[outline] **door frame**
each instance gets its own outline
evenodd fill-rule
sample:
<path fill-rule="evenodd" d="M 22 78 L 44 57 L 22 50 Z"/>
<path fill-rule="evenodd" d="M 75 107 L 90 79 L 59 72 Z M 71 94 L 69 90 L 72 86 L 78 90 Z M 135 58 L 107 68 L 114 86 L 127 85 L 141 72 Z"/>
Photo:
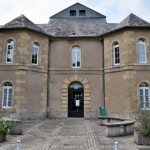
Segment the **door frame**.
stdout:
<path fill-rule="evenodd" d="M 68 89 L 68 117 L 79 118 L 84 118 L 84 88 L 83 85 L 81 89 L 81 87 L 79 88 L 74 88 L 69 86 Z M 74 104 L 75 106 L 74 98 L 74 94 L 73 96 L 74 92 L 78 92 L 82 93 L 81 104 L 81 110 L 79 110 L 76 106 L 76 109 L 74 112 L 73 108 L 75 107 Z M 82 85 L 83 84 L 79 83 L 80 84 Z"/>

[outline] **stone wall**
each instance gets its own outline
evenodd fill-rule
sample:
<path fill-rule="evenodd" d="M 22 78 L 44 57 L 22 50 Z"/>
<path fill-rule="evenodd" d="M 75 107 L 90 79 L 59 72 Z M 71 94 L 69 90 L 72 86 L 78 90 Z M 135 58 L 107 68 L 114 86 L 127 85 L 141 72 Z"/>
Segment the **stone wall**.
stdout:
<path fill-rule="evenodd" d="M 25 119 L 40 119 L 45 117 L 46 112 L 47 90 L 47 78 L 48 56 L 48 45 L 49 47 L 48 38 L 46 36 L 32 32 L 24 30 L 18 30 L 12 31 L 14 30 L 10 31 L 3 31 L 3 33 L 0 33 L 1 38 L 0 43 L 0 52 L 1 50 L 0 57 L 0 73 L 1 71 L 0 81 L 1 85 L 0 90 L 0 95 L 2 98 L 2 90 L 3 84 L 6 80 L 7 81 L 11 82 L 13 86 L 13 90 L 12 107 L 9 109 L 0 108 L 1 112 L 5 114 L 5 115 L 9 115 L 13 114 L 14 115 L 18 118 Z M 7 40 L 10 39 L 14 40 L 14 44 L 13 63 L 9 64 L 6 64 L 6 56 Z M 39 62 L 37 66 L 32 66 L 32 45 L 34 42 L 38 42 L 40 46 L 39 51 Z"/>
<path fill-rule="evenodd" d="M 106 110 L 108 114 L 115 115 L 129 116 L 133 114 L 134 109 L 137 107 L 138 103 L 138 95 L 139 95 L 138 91 L 140 83 L 145 82 L 147 81 L 149 84 L 150 78 L 147 74 L 149 74 L 150 72 L 150 48 L 149 44 L 150 40 L 150 32 L 146 30 L 137 30 L 133 29 L 135 30 L 126 30 L 115 33 L 105 37 L 104 39 L 104 43 L 105 71 L 105 88 Z M 146 64 L 139 64 L 138 51 L 138 47 L 137 43 L 140 38 L 144 38 L 146 42 L 147 56 L 148 63 Z M 113 63 L 113 44 L 116 40 L 119 44 L 120 50 L 120 65 L 116 67 Z"/>
<path fill-rule="evenodd" d="M 87 39 L 81 38 L 80 40 L 75 38 L 76 39 L 55 39 L 51 44 L 51 53 L 50 76 L 50 99 L 49 97 L 50 103 L 50 117 L 58 117 L 56 118 L 63 117 L 68 117 L 68 89 L 69 85 L 73 82 L 79 82 L 83 85 L 84 89 L 84 117 L 87 118 L 96 118 L 99 114 L 99 107 L 101 106 L 102 102 L 102 53 L 101 44 L 99 40 L 97 39 Z M 72 68 L 71 53 L 72 47 L 75 46 L 79 46 L 81 50 L 81 68 Z"/>

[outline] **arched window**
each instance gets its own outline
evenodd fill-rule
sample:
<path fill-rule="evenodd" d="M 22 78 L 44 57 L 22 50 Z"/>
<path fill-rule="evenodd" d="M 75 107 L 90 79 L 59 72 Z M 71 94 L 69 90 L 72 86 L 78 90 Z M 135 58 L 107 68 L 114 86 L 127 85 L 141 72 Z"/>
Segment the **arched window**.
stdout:
<path fill-rule="evenodd" d="M 13 61 L 13 57 L 14 45 L 14 41 L 10 39 L 10 40 L 7 41 L 7 45 L 6 56 L 6 63 L 12 63 Z"/>
<path fill-rule="evenodd" d="M 81 52 L 79 47 L 73 47 L 72 50 L 72 68 L 80 68 L 81 66 Z"/>
<path fill-rule="evenodd" d="M 32 46 L 32 65 L 38 65 L 38 61 L 39 49 L 39 44 L 38 43 L 34 43 Z"/>
<path fill-rule="evenodd" d="M 10 82 L 6 82 L 3 84 L 3 88 L 2 101 L 2 108 L 11 108 L 12 104 L 12 84 Z"/>
<path fill-rule="evenodd" d="M 139 89 L 139 93 L 140 103 L 139 101 L 140 105 L 140 108 L 150 108 L 150 99 L 149 95 L 150 97 L 149 89 L 149 85 L 145 82 L 144 82 L 140 84 Z"/>
<path fill-rule="evenodd" d="M 138 53 L 139 59 L 139 63 L 147 63 L 147 56 L 146 47 L 146 43 L 144 39 L 140 39 L 138 42 Z"/>
<path fill-rule="evenodd" d="M 119 47 L 119 43 L 117 42 L 116 41 L 113 45 L 113 51 L 114 61 L 114 65 L 119 65 L 120 63 L 120 56 Z"/>

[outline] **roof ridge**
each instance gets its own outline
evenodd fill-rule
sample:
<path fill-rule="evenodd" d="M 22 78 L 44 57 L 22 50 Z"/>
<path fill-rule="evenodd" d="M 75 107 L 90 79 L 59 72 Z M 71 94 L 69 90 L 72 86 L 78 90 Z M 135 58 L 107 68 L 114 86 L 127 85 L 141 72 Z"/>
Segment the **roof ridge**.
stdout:
<path fill-rule="evenodd" d="M 4 25 L 2 28 L 26 28 L 31 30 L 40 32 L 46 34 L 46 32 L 40 27 L 27 18 L 24 14 L 21 14 L 21 15 L 12 20 Z"/>

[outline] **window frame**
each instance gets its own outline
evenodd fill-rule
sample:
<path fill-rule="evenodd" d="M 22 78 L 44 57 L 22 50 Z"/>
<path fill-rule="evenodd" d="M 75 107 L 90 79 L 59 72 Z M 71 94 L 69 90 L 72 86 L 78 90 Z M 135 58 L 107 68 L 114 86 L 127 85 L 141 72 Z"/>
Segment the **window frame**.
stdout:
<path fill-rule="evenodd" d="M 146 83 L 148 86 L 142 86 L 143 83 L 140 84 L 140 86 L 139 86 L 139 107 L 140 107 L 140 109 L 150 109 L 150 88 L 149 85 Z M 148 95 L 146 95 L 146 90 L 148 91 Z M 143 95 L 141 95 L 141 92 L 140 91 L 142 90 Z M 148 102 L 148 105 L 149 105 L 147 108 L 146 104 Z M 143 107 L 141 107 L 141 103 L 144 103 L 142 104 L 143 105 Z M 146 97 L 148 97 L 148 101 L 146 100 Z M 141 98 L 142 98 L 142 101 L 141 101 Z M 141 97 L 142 96 L 142 97 Z"/>
<path fill-rule="evenodd" d="M 2 99 L 2 108 L 7 109 L 8 109 L 12 108 L 12 104 L 13 94 L 13 87 L 11 83 L 9 82 L 5 82 L 3 85 Z M 6 91 L 6 100 L 4 100 L 5 94 L 5 89 Z M 4 105 L 4 101 L 6 101 L 6 105 Z M 9 107 L 9 101 L 11 102 L 11 104 Z M 9 98 L 9 96 L 11 95 L 11 99 L 9 100 L 10 96 Z M 9 85 L 4 85 L 6 84 L 11 84 Z M 10 90 L 11 90 L 11 94 L 10 94 Z"/>
<path fill-rule="evenodd" d="M 33 43 L 32 48 L 32 65 L 34 66 L 38 66 L 39 62 L 38 64 L 39 56 L 39 43 Z M 36 59 L 36 63 L 33 63 L 33 48 L 36 48 L 37 54 L 36 52 L 37 56 L 36 58 L 34 58 L 34 62 Z"/>
<path fill-rule="evenodd" d="M 147 62 L 147 54 L 146 43 L 144 39 L 139 39 L 138 42 L 138 59 L 139 61 L 138 60 L 139 64 L 146 64 Z M 143 52 L 142 53 L 143 49 L 140 49 L 139 47 L 141 47 L 144 46 L 144 56 L 143 54 L 142 56 Z M 144 60 L 141 60 L 142 59 Z"/>
<path fill-rule="evenodd" d="M 120 65 L 120 50 L 119 43 L 118 42 L 114 44 L 113 47 L 113 58 L 114 66 L 119 66 Z M 116 55 L 117 51 L 116 53 L 117 47 L 119 52 L 117 53 L 119 53 L 119 57 L 116 57 Z M 117 61 L 118 62 L 119 60 L 119 63 L 117 63 L 116 64 L 116 59 Z"/>
<path fill-rule="evenodd" d="M 76 16 L 77 14 L 76 10 L 70 10 L 70 16 Z"/>
<path fill-rule="evenodd" d="M 79 11 L 79 16 L 82 16 L 80 17 L 84 16 L 83 17 L 86 16 L 86 10 L 82 10 L 84 9 L 80 10 Z"/>
<path fill-rule="evenodd" d="M 6 53 L 6 63 L 8 64 L 12 64 L 13 62 L 14 55 L 13 57 L 14 49 L 14 41 L 12 39 L 8 39 L 10 40 L 7 40 L 7 44 Z M 9 46 L 12 46 L 12 48 L 10 52 L 10 54 L 8 54 L 9 48 Z M 8 60 L 8 55 L 11 55 L 9 56 L 11 60 L 12 58 L 11 62 L 8 61 L 7 58 Z"/>
<path fill-rule="evenodd" d="M 81 51 L 80 47 L 73 47 L 72 49 L 72 68 L 81 68 Z M 78 58 L 79 60 L 80 65 L 78 67 Z M 75 63 L 75 66 L 73 66 L 74 62 Z M 78 55 L 79 53 L 79 57 Z M 75 60 L 76 61 L 74 61 L 74 60 Z"/>

